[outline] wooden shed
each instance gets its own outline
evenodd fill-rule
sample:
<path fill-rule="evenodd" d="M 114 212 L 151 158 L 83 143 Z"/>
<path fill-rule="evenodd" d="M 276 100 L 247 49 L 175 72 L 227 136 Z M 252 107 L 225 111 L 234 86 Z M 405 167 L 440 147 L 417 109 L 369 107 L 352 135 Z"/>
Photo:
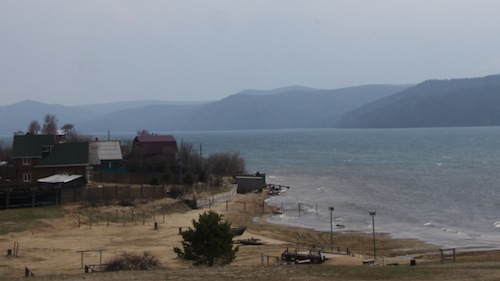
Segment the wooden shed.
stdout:
<path fill-rule="evenodd" d="M 266 185 L 265 175 L 263 174 L 257 174 L 255 175 L 246 175 L 236 176 L 237 186 L 237 193 L 241 193 L 242 194 L 251 192 L 259 190 L 262 190 Z"/>

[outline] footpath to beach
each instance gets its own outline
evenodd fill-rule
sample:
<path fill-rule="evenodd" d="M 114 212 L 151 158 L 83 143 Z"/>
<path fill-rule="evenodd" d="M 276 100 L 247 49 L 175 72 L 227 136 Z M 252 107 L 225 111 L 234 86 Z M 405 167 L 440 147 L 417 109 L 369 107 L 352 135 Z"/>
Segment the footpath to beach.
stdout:
<path fill-rule="evenodd" d="M 318 248 L 322 245 L 329 245 L 330 234 L 306 229 L 269 224 L 266 219 L 274 211 L 264 204 L 267 195 L 252 193 L 244 195 L 238 194 L 230 201 L 213 205 L 209 208 L 221 214 L 235 227 L 242 226 L 248 227 L 244 234 L 235 239 L 257 239 L 264 245 L 241 245 L 235 261 L 229 266 L 222 268 L 193 268 L 190 263 L 180 260 L 173 251 L 173 247 L 181 247 L 180 229 L 190 227 L 192 220 L 198 219 L 199 214 L 208 209 L 188 210 L 179 201 L 172 199 L 165 199 L 134 206 L 119 206 L 83 207 L 79 205 L 64 206 L 65 214 L 63 218 L 44 220 L 44 226 L 30 229 L 20 232 L 13 232 L 0 236 L 0 252 L 5 253 L 14 248 L 16 257 L 0 254 L 0 280 L 15 280 L 24 277 L 26 267 L 35 274 L 34 280 L 139 280 L 153 278 L 163 280 L 230 280 L 230 276 L 243 280 L 253 279 L 251 275 L 260 272 L 267 280 L 293 280 L 295 274 L 299 277 L 306 273 L 310 280 L 315 280 L 314 274 L 302 272 L 309 268 L 326 275 L 333 274 L 331 268 L 359 267 L 358 273 L 374 266 L 363 266 L 363 261 L 371 258 L 373 244 L 371 234 L 347 232 L 334 232 L 335 252 L 339 249 L 341 254 L 331 254 L 326 248 L 324 253 L 329 259 L 321 265 L 277 265 L 277 259 L 285 249 L 307 250 L 313 247 Z M 423 270 L 422 264 L 437 266 L 436 272 L 447 267 L 459 265 L 459 263 L 440 265 L 438 255 L 421 255 L 427 253 L 434 253 L 438 251 L 437 247 L 420 241 L 407 239 L 392 239 L 386 234 L 377 234 L 376 239 L 377 243 L 378 267 L 385 268 L 390 265 L 395 268 L 410 268 L 410 259 L 417 257 L 414 272 Z M 96 264 L 103 263 L 124 252 L 139 253 L 149 251 L 160 260 L 162 269 L 154 272 L 112 273 L 101 273 L 85 274 L 81 264 Z M 483 260 L 494 262 L 498 257 L 497 252 L 489 252 L 488 257 L 485 252 L 479 254 L 471 253 L 467 255 L 467 261 L 475 261 L 479 258 Z M 494 270 L 487 266 L 489 275 L 500 277 Z M 468 276 L 461 273 L 455 280 L 475 280 L 473 279 L 462 279 Z M 142 210 L 155 210 L 153 215 L 146 215 Z M 283 275 L 272 279 L 274 272 Z M 347 247 L 353 255 L 345 255 Z M 293 267 L 301 272 L 294 273 Z M 429 280 L 428 276 L 421 280 Z"/>

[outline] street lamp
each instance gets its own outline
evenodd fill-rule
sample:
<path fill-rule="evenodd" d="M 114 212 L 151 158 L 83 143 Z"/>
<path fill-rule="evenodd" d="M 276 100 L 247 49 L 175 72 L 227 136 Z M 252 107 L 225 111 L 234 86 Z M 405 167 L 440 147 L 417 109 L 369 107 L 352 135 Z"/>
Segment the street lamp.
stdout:
<path fill-rule="evenodd" d="M 375 237 L 375 231 L 374 218 L 376 214 L 376 212 L 369 212 L 369 213 L 372 217 L 372 222 L 373 238 L 373 252 L 374 260 L 376 260 L 376 254 Z"/>
<path fill-rule="evenodd" d="M 330 215 L 330 237 L 331 249 L 332 254 L 333 252 L 333 215 L 334 207 L 332 206 L 329 207 Z"/>

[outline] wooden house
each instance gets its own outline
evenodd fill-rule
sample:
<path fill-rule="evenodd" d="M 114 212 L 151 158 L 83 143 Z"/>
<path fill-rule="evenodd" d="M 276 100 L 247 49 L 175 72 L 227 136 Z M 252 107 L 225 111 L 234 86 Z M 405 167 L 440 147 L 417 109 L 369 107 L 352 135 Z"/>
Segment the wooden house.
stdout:
<path fill-rule="evenodd" d="M 100 141 L 96 140 L 96 141 L 89 142 L 89 160 L 93 168 L 94 172 L 107 173 L 126 172 L 125 164 L 123 160 L 121 146 L 119 141 Z"/>
<path fill-rule="evenodd" d="M 174 164 L 178 150 L 176 139 L 171 135 L 141 135 L 134 138 L 132 146 L 132 150 L 138 152 L 144 158 L 162 156 L 166 161 L 168 163 L 172 165 Z"/>
<path fill-rule="evenodd" d="M 178 151 L 176 139 L 171 135 L 141 135 L 135 137 L 133 141 L 133 148 L 140 148 L 143 155 L 168 154 L 176 154 Z"/>

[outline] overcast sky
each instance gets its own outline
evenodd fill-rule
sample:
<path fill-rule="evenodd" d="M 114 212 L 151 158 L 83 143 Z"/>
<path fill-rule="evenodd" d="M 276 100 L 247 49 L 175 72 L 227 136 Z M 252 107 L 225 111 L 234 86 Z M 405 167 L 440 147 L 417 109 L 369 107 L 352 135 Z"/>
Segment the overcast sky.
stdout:
<path fill-rule="evenodd" d="M 442 79 L 476 77 L 500 73 L 500 0 L 462 0 L 380 0 L 352 1 L 236 0 L 122 1 L 106 0 L 45 1 L 0 0 L 0 106 L 28 99 L 70 105 L 149 99 L 181 101 L 198 101 L 217 100 L 246 89 L 269 89 L 295 85 L 327 89 L 369 84 L 397 84 L 418 83 L 428 79 Z"/>

